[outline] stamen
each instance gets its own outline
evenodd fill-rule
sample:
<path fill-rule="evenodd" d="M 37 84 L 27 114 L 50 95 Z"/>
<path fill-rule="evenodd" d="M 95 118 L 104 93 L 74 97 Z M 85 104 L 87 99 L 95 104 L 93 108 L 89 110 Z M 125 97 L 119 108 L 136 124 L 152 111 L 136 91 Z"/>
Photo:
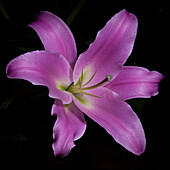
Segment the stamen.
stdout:
<path fill-rule="evenodd" d="M 95 71 L 91 78 L 90 78 L 88 82 L 87 82 L 82 86 L 85 86 L 91 82 L 91 81 L 94 77 L 97 71 Z"/>
<path fill-rule="evenodd" d="M 83 92 L 81 93 L 87 95 L 98 98 L 102 98 L 102 97 L 91 94 L 89 93 Z"/>
<path fill-rule="evenodd" d="M 111 82 L 113 76 L 111 75 L 107 75 L 105 76 L 107 79 L 107 81 Z"/>
<path fill-rule="evenodd" d="M 79 77 L 79 90 L 81 87 L 81 82 Z"/>
<path fill-rule="evenodd" d="M 83 82 L 83 70 L 82 68 L 81 77 L 81 81 L 79 78 L 79 87 L 81 90 L 81 86 Z"/>
<path fill-rule="evenodd" d="M 107 75 L 106 74 L 105 79 L 98 83 L 92 86 L 87 87 L 83 87 L 85 86 L 91 82 L 95 75 L 97 71 L 92 75 L 88 82 L 87 82 L 83 85 L 82 86 L 83 80 L 83 71 L 82 69 L 81 76 L 79 79 L 78 83 L 75 86 L 74 83 L 71 83 L 67 89 L 65 90 L 75 95 L 77 94 L 81 94 L 81 95 L 85 94 L 91 96 L 100 98 L 101 97 L 97 96 L 84 92 L 84 90 L 90 90 L 94 89 L 103 85 L 107 82 L 110 82 L 112 79 L 112 75 Z"/>
<path fill-rule="evenodd" d="M 89 87 L 81 88 L 81 90 L 90 90 L 98 87 L 103 85 L 105 83 L 109 81 L 110 82 L 112 78 L 112 75 L 106 75 L 106 78 L 102 81 L 95 85 Z M 83 86 L 84 86 L 84 85 L 83 84 Z"/>
<path fill-rule="evenodd" d="M 70 86 L 71 88 L 74 83 L 73 81 L 68 87 L 66 90 L 67 92 L 68 90 L 69 92 Z"/>

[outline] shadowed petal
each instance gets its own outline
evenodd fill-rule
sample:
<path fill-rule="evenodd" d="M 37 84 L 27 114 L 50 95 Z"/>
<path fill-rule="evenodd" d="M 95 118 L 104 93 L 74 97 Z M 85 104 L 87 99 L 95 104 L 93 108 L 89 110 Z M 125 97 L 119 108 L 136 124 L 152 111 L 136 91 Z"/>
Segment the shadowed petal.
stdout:
<path fill-rule="evenodd" d="M 88 50 L 80 55 L 75 65 L 75 68 L 73 74 L 73 79 L 75 83 L 77 82 L 81 74 L 81 73 L 83 69 L 84 75 L 84 82 L 87 82 L 92 75 L 96 72 L 96 73 L 93 79 L 89 84 L 89 86 L 98 83 L 104 79 L 106 75 L 112 75 L 113 80 L 120 71 L 123 64 L 124 64 L 128 57 L 131 53 L 134 43 L 136 37 L 137 27 L 138 24 L 137 19 L 134 15 L 129 13 L 125 10 L 122 10 L 110 19 L 102 30 L 98 32 L 96 39 L 89 47 Z"/>
<path fill-rule="evenodd" d="M 28 25 L 31 27 L 36 31 L 40 38 L 46 50 L 57 52 L 61 53 L 69 62 L 71 65 L 72 66 L 74 65 L 77 55 L 77 53 L 75 41 L 73 36 L 72 33 L 69 28 L 60 18 L 53 14 L 49 12 L 45 11 L 41 11 L 36 20 L 30 24 Z"/>
<path fill-rule="evenodd" d="M 99 87 L 99 88 L 92 90 L 87 91 L 92 95 L 96 95 L 102 98 L 98 98 L 91 96 L 84 95 L 82 96 L 80 101 L 80 98 L 76 98 L 74 97 L 73 99 L 75 103 L 79 108 L 82 111 L 92 119 L 100 125 L 107 130 L 107 131 L 114 139 L 128 150 L 135 154 L 139 155 L 144 152 L 146 143 L 144 132 L 142 125 L 139 119 L 128 104 L 121 99 L 117 94 L 110 90 L 104 87 Z"/>
<path fill-rule="evenodd" d="M 86 123 L 84 119 L 83 113 L 76 107 L 74 103 L 72 103 L 68 105 L 63 105 L 61 101 L 60 100 L 56 100 L 55 103 L 52 108 L 52 115 L 57 115 L 57 120 L 54 126 L 53 131 L 53 137 L 55 141 L 54 140 L 53 147 L 54 153 L 57 157 L 57 155 L 66 156 L 71 150 L 74 146 L 75 146 L 74 141 L 79 139 L 84 133 L 86 128 Z"/>
<path fill-rule="evenodd" d="M 42 51 L 32 51 L 34 52 L 29 52 L 22 55 L 16 58 L 9 62 L 7 66 L 7 74 L 8 78 L 18 79 L 22 79 L 30 81 L 32 84 L 37 85 L 43 85 L 48 87 L 49 89 L 49 96 L 53 98 L 61 99 L 64 103 L 70 103 L 72 100 L 72 95 L 65 91 L 61 91 L 65 89 L 71 84 L 72 80 L 72 71 L 69 63 L 68 62 L 61 54 L 52 52 Z"/>
<path fill-rule="evenodd" d="M 141 97 L 144 98 L 148 98 L 152 96 L 154 96 L 158 94 L 158 89 L 159 83 L 163 78 L 163 76 L 159 73 L 155 71 L 150 71 L 146 69 L 141 67 L 129 66 L 124 66 L 120 73 L 118 75 L 112 82 L 105 86 L 118 94 L 119 94 L 120 97 L 125 100 L 133 98 L 137 98 Z"/>

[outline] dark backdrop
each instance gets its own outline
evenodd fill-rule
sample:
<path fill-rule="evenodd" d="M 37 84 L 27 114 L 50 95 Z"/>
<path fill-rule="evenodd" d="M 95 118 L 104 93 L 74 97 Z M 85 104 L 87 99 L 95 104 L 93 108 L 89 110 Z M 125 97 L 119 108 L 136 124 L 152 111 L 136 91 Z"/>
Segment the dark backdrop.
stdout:
<path fill-rule="evenodd" d="M 169 163 L 169 106 L 168 108 L 169 100 L 169 60 L 170 52 L 169 48 L 170 28 L 169 24 L 170 10 L 169 3 L 165 4 L 159 1 L 152 3 L 141 1 L 134 3 L 103 0 L 87 0 L 83 7 L 78 12 L 74 19 L 69 26 L 75 37 L 79 54 L 88 48 L 89 43 L 94 40 L 96 34 L 114 14 L 125 8 L 129 12 L 134 13 L 137 17 L 139 22 L 138 33 L 133 52 L 125 65 L 136 65 L 145 67 L 151 70 L 155 70 L 160 72 L 166 77 L 160 84 L 158 96 L 147 99 L 130 100 L 129 102 L 140 118 L 145 130 L 147 142 L 146 151 L 140 156 L 134 155 L 115 142 L 111 136 L 107 134 L 105 130 L 86 116 L 87 125 L 87 129 L 83 137 L 79 140 L 75 142 L 76 146 L 67 157 L 54 157 L 51 145 L 53 141 L 52 136 L 52 130 L 56 117 L 51 117 L 50 112 L 54 100 L 48 97 L 48 90 L 44 87 L 31 85 L 30 83 L 22 80 L 9 80 L 6 76 L 5 71 L 7 63 L 12 59 L 25 52 L 43 48 L 42 44 L 37 35 L 32 29 L 27 26 L 41 10 L 45 10 L 53 12 L 65 21 L 66 21 L 77 4 L 80 0 L 50 0 L 46 1 L 34 0 L 35 1 L 27 0 L 22 1 L 16 0 L 0 0 L 0 67 L 0 162 L 0 166 L 13 166 L 25 168 L 26 167 L 67 168 L 102 168 L 125 169 L 160 169 L 167 168 Z"/>

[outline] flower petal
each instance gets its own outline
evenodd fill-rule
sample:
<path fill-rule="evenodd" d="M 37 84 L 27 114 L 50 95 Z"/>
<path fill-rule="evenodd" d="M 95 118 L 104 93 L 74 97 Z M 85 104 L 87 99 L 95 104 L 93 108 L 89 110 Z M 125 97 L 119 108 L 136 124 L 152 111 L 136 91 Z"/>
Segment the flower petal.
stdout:
<path fill-rule="evenodd" d="M 137 30 L 137 26 L 138 24 L 136 16 L 127 12 L 126 10 L 122 10 L 110 19 L 102 30 L 98 32 L 96 39 L 89 47 L 88 50 L 80 55 L 75 65 L 75 68 L 73 72 L 73 79 L 75 83 L 76 83 L 81 75 L 82 69 L 84 73 L 84 81 L 87 82 L 92 75 L 96 72 L 96 73 L 93 79 L 89 84 L 89 85 L 93 85 L 97 83 L 98 83 L 104 79 L 106 75 L 110 75 L 114 76 L 111 78 L 113 78 L 120 72 L 122 64 L 123 65 L 124 64 L 128 57 L 131 53 L 134 43 L 136 36 Z"/>
<path fill-rule="evenodd" d="M 31 82 L 32 84 L 37 85 L 43 85 L 48 87 L 49 89 L 49 96 L 53 98 L 61 99 L 65 104 L 67 103 L 71 103 L 72 99 L 72 95 L 68 92 L 62 90 L 66 89 L 71 83 L 72 81 L 72 70 L 69 63 L 68 62 L 61 54 L 52 52 L 42 51 L 32 51 L 34 52 L 29 52 L 22 55 L 12 60 L 7 66 L 7 74 L 8 78 L 21 79 L 27 80 Z"/>
<path fill-rule="evenodd" d="M 93 95 L 101 97 L 101 98 L 94 97 L 92 96 L 83 95 L 81 98 L 73 97 L 73 99 L 75 103 L 79 108 L 82 111 L 92 119 L 104 128 L 105 128 L 110 135 L 120 144 L 133 153 L 139 155 L 145 150 L 146 141 L 143 128 L 141 123 L 139 119 L 130 106 L 120 98 L 117 94 L 110 90 L 104 87 L 100 87 L 94 90 L 90 90 L 87 92 Z"/>
<path fill-rule="evenodd" d="M 67 105 L 63 105 L 61 101 L 60 100 L 56 100 L 55 103 L 52 108 L 52 115 L 57 115 L 57 120 L 54 126 L 53 133 L 53 137 L 55 140 L 54 144 L 53 142 L 53 147 L 54 153 L 57 157 L 57 155 L 65 156 L 69 153 L 74 146 L 75 146 L 74 141 L 79 139 L 84 133 L 86 128 L 86 123 L 84 119 L 83 113 L 77 108 L 73 102 L 71 104 Z"/>
<path fill-rule="evenodd" d="M 77 53 L 75 41 L 73 36 L 72 33 L 69 28 L 65 23 L 63 23 L 65 22 L 55 15 L 49 12 L 45 11 L 41 11 L 36 20 L 30 24 L 28 25 L 31 27 L 36 31 L 40 38 L 46 50 L 57 52 L 61 53 L 69 62 L 71 65 L 72 66 L 74 65 L 77 55 Z"/>
<path fill-rule="evenodd" d="M 120 73 L 118 75 L 110 84 L 106 85 L 106 87 L 112 90 L 118 94 L 119 94 L 120 97 L 125 100 L 133 98 L 137 98 L 141 97 L 144 98 L 148 98 L 152 96 L 154 96 L 158 94 L 158 89 L 159 83 L 163 78 L 163 76 L 159 73 L 155 71 L 150 71 L 145 68 L 141 67 L 129 66 L 124 66 Z"/>

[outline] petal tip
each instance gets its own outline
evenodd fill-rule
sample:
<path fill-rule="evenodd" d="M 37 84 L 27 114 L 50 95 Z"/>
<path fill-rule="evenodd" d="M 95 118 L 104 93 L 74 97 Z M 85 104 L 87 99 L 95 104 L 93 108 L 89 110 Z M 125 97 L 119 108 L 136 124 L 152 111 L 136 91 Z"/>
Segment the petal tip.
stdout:
<path fill-rule="evenodd" d="M 140 145 L 136 148 L 135 152 L 132 152 L 135 154 L 139 156 L 144 153 L 144 152 L 146 148 L 146 140 L 145 135 L 143 136 L 142 134 L 143 138 L 142 136 L 143 140 L 142 138 L 141 141 Z"/>
<path fill-rule="evenodd" d="M 67 156 L 71 151 L 73 147 L 74 148 L 76 146 L 73 142 L 72 144 L 73 145 L 68 148 L 70 149 L 66 148 L 64 149 L 56 147 L 54 142 L 52 145 L 53 152 L 54 150 L 54 154 L 57 158 L 57 156 L 63 157 Z"/>
<path fill-rule="evenodd" d="M 141 156 L 141 154 L 143 154 L 145 150 L 145 147 L 143 150 L 143 148 L 134 154 L 138 155 L 136 156 Z"/>
<path fill-rule="evenodd" d="M 9 74 L 10 76 L 9 66 L 7 65 L 6 71 L 6 75 L 9 79 L 10 78 Z"/>
<path fill-rule="evenodd" d="M 6 76 L 11 79 L 12 78 L 16 78 L 12 75 L 14 74 L 13 66 L 12 62 L 13 64 L 13 61 L 10 61 L 7 66 L 6 69 Z"/>

